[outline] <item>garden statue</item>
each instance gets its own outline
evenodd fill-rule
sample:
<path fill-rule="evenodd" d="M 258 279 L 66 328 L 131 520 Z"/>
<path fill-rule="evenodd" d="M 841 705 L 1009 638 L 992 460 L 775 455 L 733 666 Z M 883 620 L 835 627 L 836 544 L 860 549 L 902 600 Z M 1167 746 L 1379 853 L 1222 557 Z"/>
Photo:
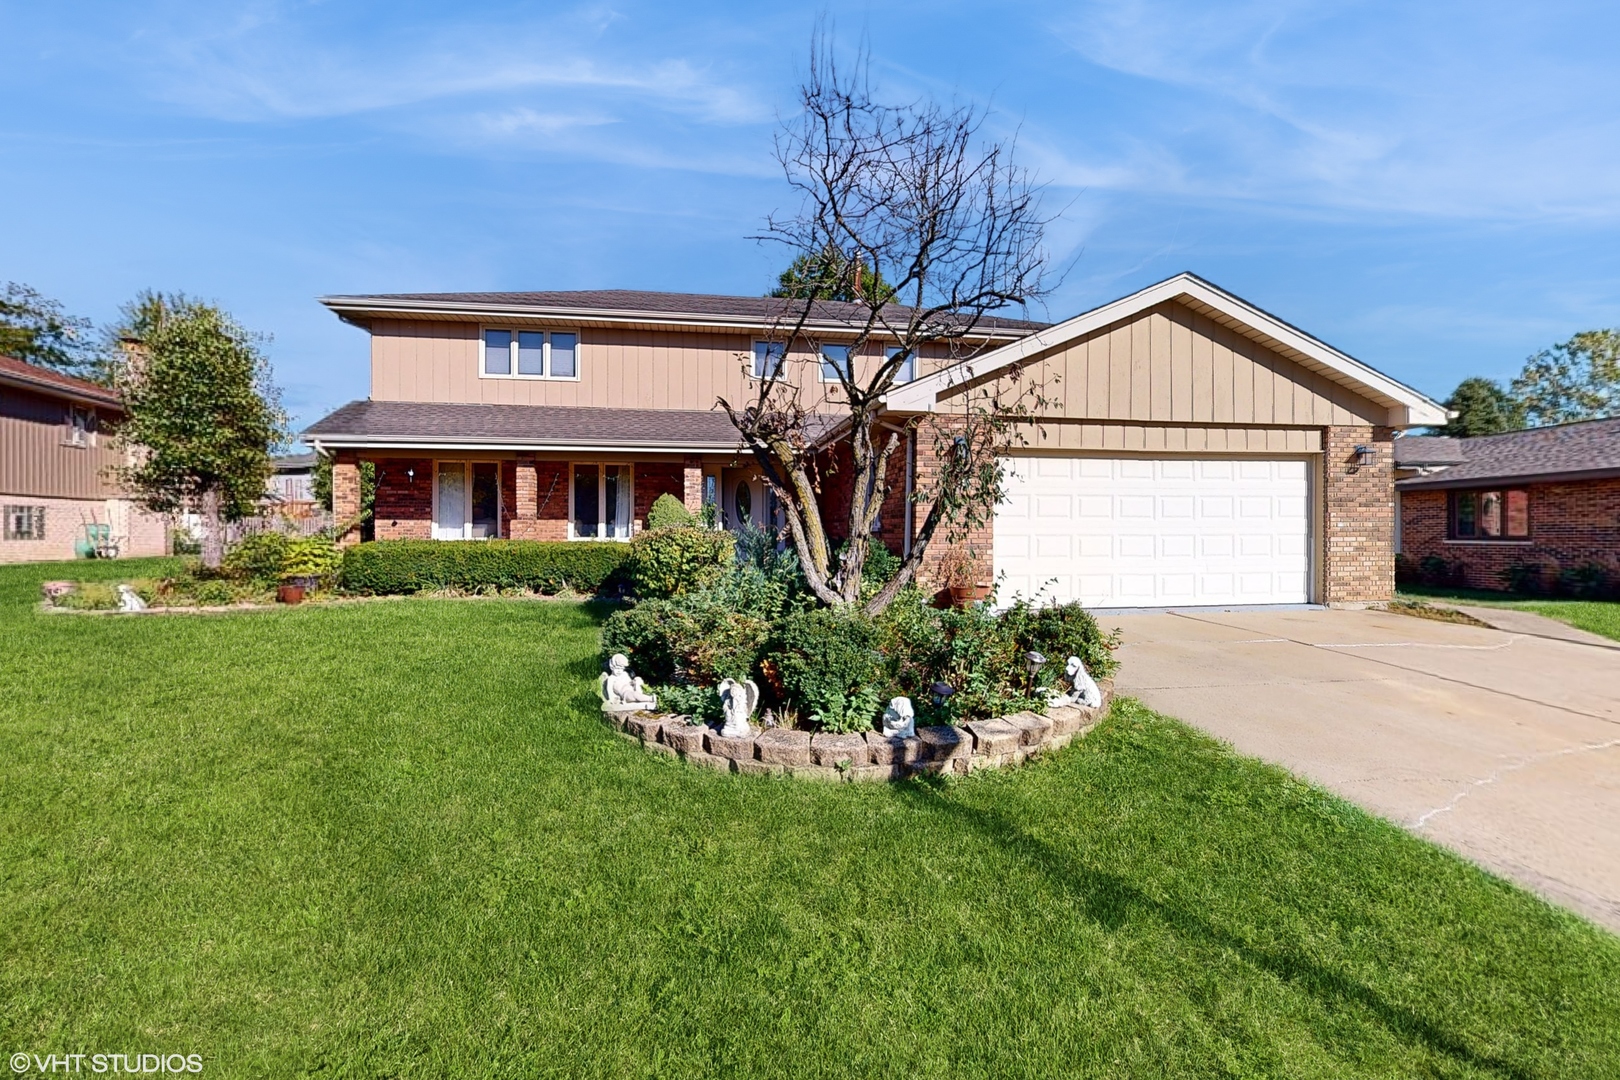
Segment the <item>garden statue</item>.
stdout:
<path fill-rule="evenodd" d="M 119 611 L 127 613 L 140 612 L 148 609 L 148 605 L 135 591 L 129 584 L 119 584 L 116 588 L 119 599 Z"/>
<path fill-rule="evenodd" d="M 915 715 L 913 706 L 909 698 L 904 696 L 893 697 L 882 716 L 882 734 L 887 738 L 912 738 L 916 736 Z"/>
<path fill-rule="evenodd" d="M 1086 670 L 1082 661 L 1078 656 L 1070 656 L 1066 664 L 1065 675 L 1072 689 L 1067 694 L 1053 694 L 1049 703 L 1054 706 L 1076 705 L 1092 708 L 1100 707 L 1102 700 L 1100 689 Z"/>
<path fill-rule="evenodd" d="M 657 698 L 646 691 L 643 679 L 630 675 L 628 658 L 622 654 L 614 654 L 609 661 L 609 671 L 602 674 L 599 683 L 599 691 L 605 707 L 647 709 L 656 708 Z"/>
<path fill-rule="evenodd" d="M 725 720 L 720 735 L 726 738 L 748 738 L 754 735 L 749 720 L 759 703 L 760 689 L 752 679 L 741 682 L 728 678 L 719 683 L 718 690 Z"/>

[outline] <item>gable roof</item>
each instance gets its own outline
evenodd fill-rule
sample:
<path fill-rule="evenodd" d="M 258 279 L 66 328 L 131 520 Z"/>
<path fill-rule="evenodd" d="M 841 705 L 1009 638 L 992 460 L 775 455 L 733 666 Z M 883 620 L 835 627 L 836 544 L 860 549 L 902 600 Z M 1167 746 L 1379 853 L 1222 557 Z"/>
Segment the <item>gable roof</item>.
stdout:
<path fill-rule="evenodd" d="M 122 410 L 122 403 L 116 392 L 107 387 L 58 372 L 52 369 L 0 355 L 0 384 L 7 384 L 76 401 Z"/>
<path fill-rule="evenodd" d="M 1218 323 L 1389 409 L 1388 426 L 1440 425 L 1448 420 L 1443 405 L 1192 273 L 1182 273 L 1130 295 L 1032 333 L 1016 341 L 897 388 L 887 395 L 887 405 L 901 411 L 931 411 L 946 390 L 1127 320 L 1167 301 L 1178 301 Z"/>
<path fill-rule="evenodd" d="M 1483 483 L 1594 479 L 1620 474 L 1620 418 L 1608 418 L 1456 440 L 1463 461 L 1433 474 L 1396 481 L 1401 490 L 1476 487 Z"/>
<path fill-rule="evenodd" d="M 374 319 L 414 316 L 457 321 L 486 321 L 493 317 L 581 320 L 592 324 L 704 329 L 768 330 L 796 317 L 799 302 L 780 298 L 627 290 L 586 290 L 582 291 L 421 293 L 323 296 L 319 301 L 346 321 L 365 327 Z M 868 310 L 864 305 L 837 301 L 814 301 L 806 329 L 821 332 L 850 332 L 865 323 Z M 970 336 L 990 340 L 1013 340 L 1049 325 L 1041 322 L 986 316 L 978 319 Z M 894 304 L 895 319 L 903 320 L 907 309 Z"/>

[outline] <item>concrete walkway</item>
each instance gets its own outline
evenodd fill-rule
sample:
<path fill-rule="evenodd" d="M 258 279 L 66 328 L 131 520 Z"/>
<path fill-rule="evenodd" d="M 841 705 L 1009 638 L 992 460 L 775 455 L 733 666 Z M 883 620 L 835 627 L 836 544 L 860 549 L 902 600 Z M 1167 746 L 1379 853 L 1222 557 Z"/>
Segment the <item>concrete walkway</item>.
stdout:
<path fill-rule="evenodd" d="M 1241 752 L 1270 760 L 1615 930 L 1620 932 L 1620 653 L 1604 643 L 1450 624 L 1376 611 L 1259 611 L 1108 616 L 1100 621 L 1124 630 L 1118 690 L 1232 743 Z"/>

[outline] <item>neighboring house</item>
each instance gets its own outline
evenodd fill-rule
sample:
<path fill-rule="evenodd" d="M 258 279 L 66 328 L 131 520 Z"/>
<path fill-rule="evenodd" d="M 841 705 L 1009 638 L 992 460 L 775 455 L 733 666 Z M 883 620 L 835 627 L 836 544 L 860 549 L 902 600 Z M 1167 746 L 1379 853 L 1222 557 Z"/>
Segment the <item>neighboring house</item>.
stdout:
<path fill-rule="evenodd" d="M 1550 584 L 1561 570 L 1573 571 L 1593 563 L 1602 566 L 1611 578 L 1620 573 L 1620 419 L 1603 419 L 1472 438 L 1407 437 L 1396 442 L 1400 507 L 1400 552 L 1415 563 L 1432 555 L 1461 566 L 1454 583 L 1480 588 L 1504 589 L 1510 567 L 1539 566 L 1544 584 Z"/>
<path fill-rule="evenodd" d="M 266 494 L 269 511 L 279 511 L 290 516 L 307 516 L 316 510 L 313 482 L 313 475 L 320 456 L 310 452 L 301 454 L 272 457 L 271 461 L 273 472 L 267 484 Z"/>
<path fill-rule="evenodd" d="M 1191 274 L 1184 274 L 1056 325 L 992 319 L 980 323 L 979 354 L 964 363 L 929 355 L 887 401 L 896 417 L 960 412 L 965 389 L 1015 364 L 1054 400 L 1011 458 L 1009 498 L 965 545 L 1003 584 L 1002 595 L 1045 593 L 1099 607 L 1374 602 L 1392 595 L 1394 507 L 1392 437 L 1396 429 L 1445 421 L 1435 402 Z M 376 536 L 452 539 L 506 537 L 627 539 L 641 527 L 653 499 L 668 491 L 695 508 L 714 501 L 726 523 L 772 520 L 771 496 L 715 399 L 746 403 L 754 375 L 781 355 L 772 337 L 786 304 L 773 299 L 617 292 L 333 296 L 322 303 L 371 335 L 371 396 L 319 420 L 304 436 L 334 460 L 335 515 L 341 521 L 358 509 L 358 460 L 377 462 Z M 852 362 L 839 342 L 852 336 L 861 308 L 819 304 L 809 327 L 822 354 L 790 367 L 810 410 L 836 415 L 828 365 Z M 911 439 L 884 506 L 878 534 L 895 552 L 905 552 L 923 515 L 908 497 L 934 473 L 933 438 Z M 833 479 L 823 498 L 840 501 Z"/>
<path fill-rule="evenodd" d="M 140 511 L 111 478 L 110 469 L 124 463 L 124 455 L 103 429 L 123 414 L 118 398 L 105 387 L 7 357 L 0 357 L 0 513 L 4 516 L 0 538 L 0 563 L 73 558 L 91 544 L 106 554 L 114 549 L 122 556 L 165 554 L 167 519 Z"/>

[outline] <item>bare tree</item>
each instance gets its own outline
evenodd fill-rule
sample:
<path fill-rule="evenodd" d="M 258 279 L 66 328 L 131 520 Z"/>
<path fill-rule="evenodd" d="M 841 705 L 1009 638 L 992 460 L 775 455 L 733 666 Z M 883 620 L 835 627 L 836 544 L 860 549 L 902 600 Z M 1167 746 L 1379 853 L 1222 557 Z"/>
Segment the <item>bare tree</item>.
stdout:
<path fill-rule="evenodd" d="M 1002 490 L 998 456 L 1045 401 L 1019 370 L 966 388 L 955 397 L 956 411 L 944 417 L 900 419 L 886 415 L 885 396 L 920 356 L 961 362 L 986 347 L 983 320 L 988 313 L 1027 305 L 1048 292 L 1039 186 L 1012 159 L 1013 143 L 986 138 L 984 112 L 972 106 L 921 101 L 894 107 L 874 100 L 866 54 L 859 55 L 852 75 L 839 70 L 825 34 L 816 33 L 799 113 L 777 136 L 776 156 L 802 203 L 794 214 L 769 218 L 765 236 L 795 251 L 794 279 L 773 334 L 782 356 L 766 356 L 751 402 L 720 401 L 782 505 L 788 531 L 814 595 L 831 606 L 859 603 L 869 544 L 884 498 L 903 475 L 903 435 L 931 436 L 941 468 L 914 496 L 927 510 L 897 577 L 867 602 L 868 612 L 881 611 L 914 576 L 936 534 L 962 532 L 985 520 Z M 817 365 L 829 321 L 839 323 L 836 343 L 849 349 L 824 400 L 805 405 L 803 383 L 821 388 L 820 377 L 794 379 L 794 365 Z M 821 483 L 832 469 L 851 470 L 839 483 L 851 491 L 842 558 L 836 558 L 823 512 Z M 829 295 L 850 299 L 829 305 Z"/>

